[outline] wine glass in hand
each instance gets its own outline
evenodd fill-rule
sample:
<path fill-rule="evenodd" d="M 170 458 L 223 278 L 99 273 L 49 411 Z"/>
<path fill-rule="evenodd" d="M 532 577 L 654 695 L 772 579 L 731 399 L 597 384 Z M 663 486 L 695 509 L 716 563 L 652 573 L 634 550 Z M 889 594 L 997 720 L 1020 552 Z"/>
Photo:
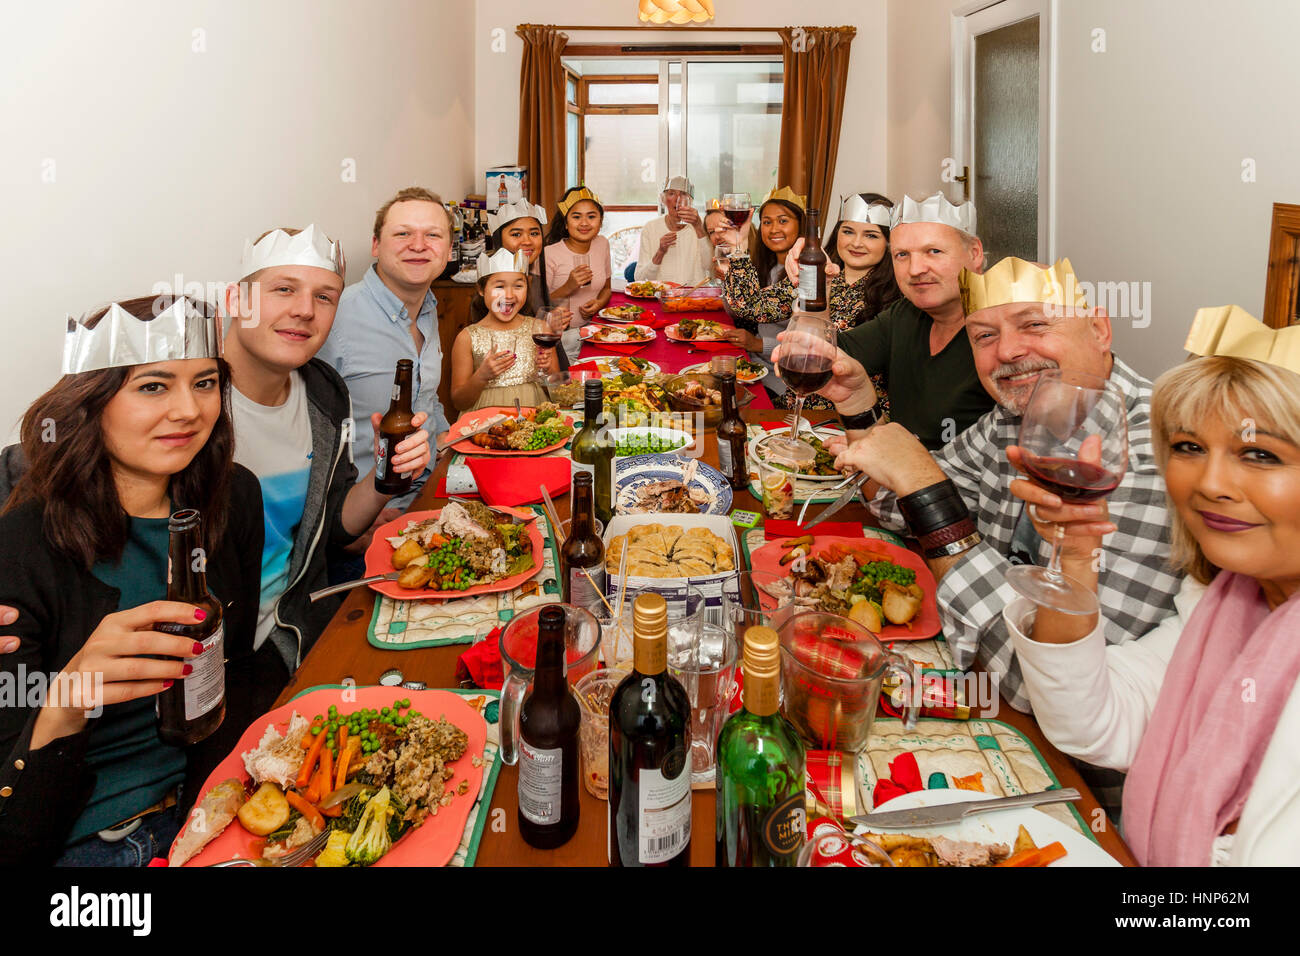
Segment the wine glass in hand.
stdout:
<path fill-rule="evenodd" d="M 538 310 L 532 334 L 532 340 L 539 349 L 553 349 L 558 345 L 561 335 L 568 325 L 568 316 L 565 310 L 557 308 L 543 308 Z"/>
<path fill-rule="evenodd" d="M 731 224 L 733 229 L 740 230 L 748 220 L 751 214 L 751 202 L 748 193 L 727 193 L 722 196 L 721 209 L 728 220 Z M 735 248 L 731 255 L 740 255 L 740 249 L 744 244 L 742 236 L 738 241 L 734 243 Z"/>
<path fill-rule="evenodd" d="M 1128 468 L 1128 444 L 1125 400 L 1117 388 L 1107 380 L 1086 373 L 1057 369 L 1042 370 L 1022 417 L 1019 439 L 1022 465 L 1032 481 L 1069 503 L 1087 503 L 1109 495 L 1118 485 Z M 1065 527 L 1057 524 L 1049 566 L 1015 566 L 1007 572 L 1007 581 L 1019 594 L 1043 606 L 1067 614 L 1092 614 L 1100 607 L 1093 591 L 1061 572 L 1060 553 Z"/>
<path fill-rule="evenodd" d="M 798 461 L 815 459 L 816 449 L 797 438 L 801 428 L 801 413 L 806 396 L 818 391 L 830 382 L 832 375 L 832 366 L 836 352 L 836 327 L 826 313 L 810 313 L 794 311 L 783 336 L 778 365 L 779 376 L 796 395 L 792 427 L 788 437 L 776 437 L 769 442 L 769 447 L 779 450 L 785 456 Z"/>

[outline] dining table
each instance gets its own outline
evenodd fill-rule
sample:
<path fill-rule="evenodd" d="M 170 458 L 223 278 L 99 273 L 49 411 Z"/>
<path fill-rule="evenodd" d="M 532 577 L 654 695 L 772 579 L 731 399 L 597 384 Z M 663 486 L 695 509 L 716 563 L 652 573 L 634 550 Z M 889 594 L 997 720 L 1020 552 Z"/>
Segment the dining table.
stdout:
<path fill-rule="evenodd" d="M 737 346 L 725 347 L 709 344 L 703 347 L 687 342 L 680 342 L 669 339 L 664 330 L 669 325 L 686 318 L 692 318 L 715 321 L 727 328 L 734 328 L 734 323 L 724 310 L 686 312 L 665 312 L 659 299 L 633 297 L 621 292 L 612 292 L 608 308 L 631 305 L 644 309 L 650 316 L 642 322 L 656 329 L 656 337 L 634 352 L 623 348 L 612 348 L 585 340 L 579 355 L 579 363 L 601 355 L 630 354 L 657 364 L 663 373 L 675 373 L 688 366 L 709 362 L 714 355 L 747 356 L 747 352 Z M 755 410 L 774 408 L 771 396 L 761 382 L 745 386 L 755 395 L 748 408 Z M 615 325 L 596 318 L 598 324 Z"/>
<path fill-rule="evenodd" d="M 339 684 L 350 678 L 358 686 L 376 685 L 384 671 L 397 667 L 409 679 L 418 679 L 431 688 L 457 688 L 457 662 L 467 645 L 388 650 L 370 645 L 367 632 L 377 594 L 366 586 L 352 589 L 280 696 L 276 706 L 286 703 L 307 688 Z M 534 849 L 523 840 L 518 824 L 517 766 L 502 766 L 491 799 L 474 866 L 607 866 L 607 804 L 581 787 L 580 821 L 575 836 L 559 848 L 547 850 Z M 972 708 L 972 717 L 993 717 L 1012 726 L 1035 746 L 1062 786 L 1076 788 L 1083 798 L 1074 805 L 1085 821 L 1107 820 L 1096 799 L 1070 760 L 1047 741 L 1032 717 L 1004 705 L 990 712 Z M 691 866 L 714 866 L 715 795 L 712 789 L 692 792 Z M 1137 865 L 1114 826 L 1108 824 L 1094 835 L 1103 849 L 1122 865 Z M 436 509 L 446 502 L 435 495 L 448 464 L 444 457 L 412 505 L 412 510 Z M 837 518 L 870 526 L 879 526 L 866 506 L 858 500 L 837 514 Z M 785 410 L 750 408 L 742 416 L 750 423 L 776 422 L 788 415 Z M 762 513 L 762 505 L 747 489 L 734 492 L 733 508 Z M 718 466 L 716 437 L 711 430 L 704 435 L 703 462 Z M 570 495 L 564 495 L 555 502 L 560 520 L 568 520 Z M 832 413 L 813 411 L 806 416 L 813 423 L 831 417 Z"/>

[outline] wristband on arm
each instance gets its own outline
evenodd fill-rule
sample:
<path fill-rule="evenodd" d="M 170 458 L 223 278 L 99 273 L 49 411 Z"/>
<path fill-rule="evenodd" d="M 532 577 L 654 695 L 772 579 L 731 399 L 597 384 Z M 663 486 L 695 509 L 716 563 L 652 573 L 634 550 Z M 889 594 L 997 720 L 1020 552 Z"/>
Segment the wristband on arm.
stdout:
<path fill-rule="evenodd" d="M 878 395 L 876 403 L 866 411 L 855 415 L 846 415 L 837 412 L 841 423 L 846 431 L 853 430 L 864 430 L 873 426 L 884 418 L 884 399 Z"/>
<path fill-rule="evenodd" d="M 982 539 L 955 484 L 949 479 L 945 479 L 898 499 L 900 511 L 921 546 L 925 558 L 931 559 L 959 554 L 975 546 Z"/>

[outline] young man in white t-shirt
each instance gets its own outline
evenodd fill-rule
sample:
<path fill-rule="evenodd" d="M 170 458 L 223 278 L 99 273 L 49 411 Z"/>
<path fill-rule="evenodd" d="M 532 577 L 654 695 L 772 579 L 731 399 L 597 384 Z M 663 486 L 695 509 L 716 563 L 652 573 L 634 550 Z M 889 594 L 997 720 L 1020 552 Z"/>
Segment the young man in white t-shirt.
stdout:
<path fill-rule="evenodd" d="M 255 646 L 263 663 L 260 679 L 270 686 L 278 675 L 282 689 L 344 596 L 312 603 L 306 595 L 327 584 L 326 548 L 345 545 L 369 529 L 388 501 L 369 480 L 357 481 L 350 447 L 354 430 L 346 385 L 331 366 L 315 358 L 330 331 L 344 283 L 344 261 L 340 247 L 312 225 L 303 230 L 273 230 L 245 246 L 241 281 L 226 288 L 225 304 L 231 319 L 225 338 L 225 357 L 231 367 L 236 460 L 257 474 L 262 487 L 265 528 L 260 607 Z M 421 429 L 399 444 L 391 461 L 396 471 L 422 473 L 430 458 L 427 432 Z M 413 422 L 418 428 L 428 416 L 417 414 Z M 376 433 L 381 413 L 370 420 Z M 278 654 L 263 653 L 268 642 Z"/>

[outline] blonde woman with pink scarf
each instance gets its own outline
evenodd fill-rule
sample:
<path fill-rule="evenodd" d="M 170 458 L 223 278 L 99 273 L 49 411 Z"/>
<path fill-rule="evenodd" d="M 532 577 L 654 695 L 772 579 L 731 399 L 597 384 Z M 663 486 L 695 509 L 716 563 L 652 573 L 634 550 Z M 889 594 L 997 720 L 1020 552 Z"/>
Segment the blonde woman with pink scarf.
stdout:
<path fill-rule="evenodd" d="M 1173 559 L 1187 575 L 1172 615 L 1139 640 L 1107 647 L 1098 619 L 1054 613 L 1021 599 L 1005 609 L 1038 725 L 1055 746 L 1082 761 L 1126 771 L 1122 818 L 1124 837 L 1140 864 L 1153 866 L 1300 865 L 1300 510 L 1300 373 L 1265 362 L 1218 356 L 1194 359 L 1164 374 L 1153 386 L 1152 431 L 1158 463 L 1166 481 L 1173 526 Z M 1114 532 L 1103 503 L 1069 505 L 1029 481 L 1019 480 L 1010 489 L 1029 504 L 1039 534 L 1051 535 L 1054 520 L 1066 523 L 1064 572 L 1094 587 L 1096 554 L 1104 556 L 1102 536 Z M 1008 457 L 1019 466 L 1019 449 L 1011 448 Z"/>

